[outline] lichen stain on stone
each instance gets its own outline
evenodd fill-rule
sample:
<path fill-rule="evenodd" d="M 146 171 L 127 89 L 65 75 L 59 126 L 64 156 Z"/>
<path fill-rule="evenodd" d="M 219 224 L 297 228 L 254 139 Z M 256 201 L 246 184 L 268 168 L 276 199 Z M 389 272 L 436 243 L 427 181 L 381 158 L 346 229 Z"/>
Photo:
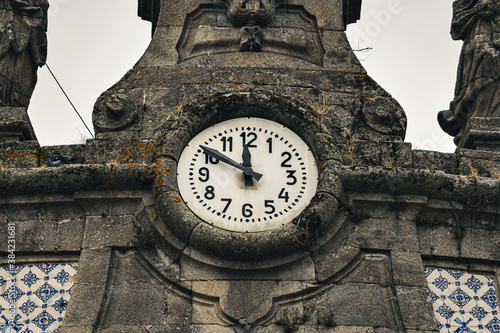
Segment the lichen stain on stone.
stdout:
<path fill-rule="evenodd" d="M 122 162 L 120 163 L 128 162 L 132 159 L 144 159 L 156 152 L 157 147 L 155 142 L 148 142 L 132 140 L 127 140 L 123 142 L 123 147 L 120 151 L 120 155 L 117 159 L 117 162 Z"/>
<path fill-rule="evenodd" d="M 29 158 L 37 158 L 39 157 L 35 154 L 20 153 L 16 153 L 6 152 L 3 156 L 4 159 L 10 159 Z"/>

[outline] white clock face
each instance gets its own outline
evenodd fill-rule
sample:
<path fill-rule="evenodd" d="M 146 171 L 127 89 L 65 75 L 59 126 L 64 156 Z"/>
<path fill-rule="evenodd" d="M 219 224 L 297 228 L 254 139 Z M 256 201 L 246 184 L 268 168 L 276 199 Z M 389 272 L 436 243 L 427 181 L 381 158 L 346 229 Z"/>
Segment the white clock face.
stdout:
<path fill-rule="evenodd" d="M 240 232 L 256 232 L 274 229 L 292 221 L 309 203 L 316 192 L 318 172 L 314 157 L 306 144 L 293 132 L 279 123 L 259 118 L 238 118 L 219 123 L 205 130 L 192 139 L 181 154 L 178 165 L 178 184 L 180 193 L 187 206 L 200 218 L 206 222 L 222 229 Z"/>

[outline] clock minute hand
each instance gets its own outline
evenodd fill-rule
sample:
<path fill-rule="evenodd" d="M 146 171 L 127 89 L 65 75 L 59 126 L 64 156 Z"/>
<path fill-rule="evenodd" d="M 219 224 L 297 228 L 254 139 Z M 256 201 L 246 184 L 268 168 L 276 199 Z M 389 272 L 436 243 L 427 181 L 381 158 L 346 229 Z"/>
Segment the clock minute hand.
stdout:
<path fill-rule="evenodd" d="M 217 150 L 206 146 L 200 145 L 200 148 L 208 155 L 217 159 L 222 162 L 227 164 L 238 169 L 242 170 L 245 175 L 247 175 L 251 176 L 257 180 L 258 181 L 260 180 L 263 175 L 254 171 L 251 167 L 247 167 L 240 164 L 223 154 Z"/>

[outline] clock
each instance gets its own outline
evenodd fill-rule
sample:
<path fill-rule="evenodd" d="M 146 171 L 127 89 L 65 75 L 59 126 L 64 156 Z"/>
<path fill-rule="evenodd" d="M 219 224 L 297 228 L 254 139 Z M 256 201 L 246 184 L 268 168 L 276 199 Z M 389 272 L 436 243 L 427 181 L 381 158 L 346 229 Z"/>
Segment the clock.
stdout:
<path fill-rule="evenodd" d="M 278 228 L 290 222 L 301 213 L 315 195 L 318 181 L 318 170 L 314 156 L 307 145 L 298 135 L 279 123 L 262 118 L 244 117 L 221 122 L 202 131 L 189 142 L 180 155 L 177 170 L 177 180 L 180 196 L 191 211 L 206 223 L 225 230 L 239 232 L 258 232 Z"/>

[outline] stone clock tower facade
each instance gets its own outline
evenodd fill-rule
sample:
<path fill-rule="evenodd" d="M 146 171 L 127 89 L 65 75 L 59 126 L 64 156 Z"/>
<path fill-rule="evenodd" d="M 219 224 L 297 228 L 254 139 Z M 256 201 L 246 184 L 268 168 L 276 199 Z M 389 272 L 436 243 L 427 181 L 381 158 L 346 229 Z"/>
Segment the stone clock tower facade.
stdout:
<path fill-rule="evenodd" d="M 16 266 L 5 269 L 24 284 L 16 301 L 18 331 L 34 327 L 46 333 L 59 326 L 59 332 L 404 332 L 498 331 L 496 291 L 500 259 L 500 227 L 496 218 L 500 184 L 496 177 L 496 150 L 465 147 L 453 154 L 413 150 L 405 141 L 406 115 L 395 99 L 368 76 L 351 49 L 344 32 L 347 25 L 359 19 L 362 0 L 139 0 L 139 16 L 152 22 L 152 43 L 132 70 L 99 97 L 92 112 L 96 138 L 83 145 L 35 148 L 32 140 L 21 139 L 0 151 L 12 157 L 2 170 L 0 206 L 5 230 L 17 230 Z M 60 284 L 60 292 L 47 285 L 37 287 L 37 273 Z M 53 160 L 56 153 L 74 157 L 56 165 Z M 45 306 L 31 305 L 31 295 L 39 295 Z M 9 255 L 8 234 L 0 250 Z M 60 320 L 56 320 L 51 308 L 59 311 Z M 15 329 L 11 320 L 4 329 Z"/>

